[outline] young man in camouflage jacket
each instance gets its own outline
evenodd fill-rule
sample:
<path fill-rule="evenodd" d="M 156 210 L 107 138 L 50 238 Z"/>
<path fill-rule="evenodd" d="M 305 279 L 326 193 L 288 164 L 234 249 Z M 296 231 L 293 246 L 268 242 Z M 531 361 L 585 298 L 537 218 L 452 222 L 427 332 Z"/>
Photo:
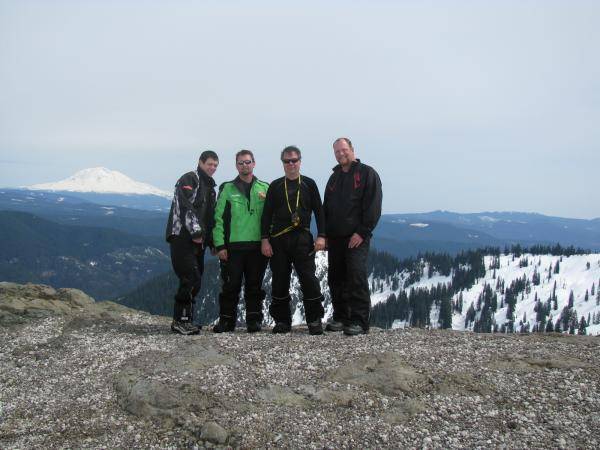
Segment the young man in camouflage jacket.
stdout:
<path fill-rule="evenodd" d="M 197 334 L 201 328 L 193 324 L 193 306 L 195 302 L 195 298 L 201 287 L 201 279 L 204 269 L 204 254 L 206 247 L 214 248 L 212 241 L 212 230 L 214 223 L 215 191 L 215 183 L 212 177 L 216 170 L 219 163 L 217 154 L 212 151 L 204 151 L 200 157 L 197 170 L 186 173 L 177 181 L 166 230 L 166 239 L 170 245 L 171 260 L 173 268 L 179 280 L 179 286 L 175 296 L 173 319 L 171 327 L 173 332 L 185 335 Z"/>

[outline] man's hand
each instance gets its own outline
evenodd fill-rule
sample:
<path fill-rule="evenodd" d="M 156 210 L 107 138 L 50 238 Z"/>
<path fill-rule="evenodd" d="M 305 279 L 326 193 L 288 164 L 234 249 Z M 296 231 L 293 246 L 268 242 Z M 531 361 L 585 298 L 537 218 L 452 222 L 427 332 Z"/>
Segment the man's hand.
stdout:
<path fill-rule="evenodd" d="M 351 236 L 351 237 L 349 241 L 348 248 L 355 248 L 360 246 L 364 240 L 359 234 L 355 233 Z"/>
<path fill-rule="evenodd" d="M 226 261 L 228 260 L 228 253 L 227 249 L 223 249 L 217 252 L 217 254 L 219 260 Z"/>
<path fill-rule="evenodd" d="M 273 253 L 271 245 L 268 239 L 262 239 L 261 242 L 261 252 L 264 256 L 269 258 L 273 256 Z"/>
<path fill-rule="evenodd" d="M 204 240 L 202 237 L 198 237 L 200 238 L 193 238 L 192 241 L 197 244 L 202 244 Z"/>
<path fill-rule="evenodd" d="M 326 246 L 326 242 L 325 238 L 321 237 L 317 237 L 317 238 L 314 244 L 314 252 L 320 251 L 324 250 Z"/>

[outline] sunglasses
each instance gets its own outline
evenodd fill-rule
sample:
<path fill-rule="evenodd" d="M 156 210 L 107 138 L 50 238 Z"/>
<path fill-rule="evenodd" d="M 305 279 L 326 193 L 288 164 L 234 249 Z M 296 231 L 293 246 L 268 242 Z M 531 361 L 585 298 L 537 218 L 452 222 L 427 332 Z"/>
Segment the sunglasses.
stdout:
<path fill-rule="evenodd" d="M 298 158 L 293 158 L 291 159 L 282 159 L 282 162 L 285 164 L 295 164 L 301 160 Z"/>
<path fill-rule="evenodd" d="M 245 165 L 249 165 L 252 164 L 253 161 L 251 160 L 241 160 L 243 161 L 239 161 L 238 160 L 237 165 L 241 166 Z"/>

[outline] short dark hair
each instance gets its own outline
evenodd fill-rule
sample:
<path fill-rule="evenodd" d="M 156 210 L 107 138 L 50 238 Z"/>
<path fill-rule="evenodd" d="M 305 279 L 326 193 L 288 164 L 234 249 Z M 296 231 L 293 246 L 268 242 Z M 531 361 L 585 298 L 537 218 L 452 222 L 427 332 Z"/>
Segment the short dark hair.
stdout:
<path fill-rule="evenodd" d="M 291 145 L 284 148 L 281 153 L 280 158 L 283 162 L 284 156 L 284 154 L 289 153 L 295 152 L 300 160 L 301 158 L 301 153 L 300 149 L 297 146 Z"/>
<path fill-rule="evenodd" d="M 245 149 L 243 149 L 239 151 L 235 154 L 236 162 L 239 157 L 245 155 L 249 155 L 251 158 L 253 163 L 255 160 L 252 151 Z"/>
<path fill-rule="evenodd" d="M 350 149 L 354 150 L 353 147 L 352 143 L 350 139 L 346 137 L 338 137 L 333 143 L 333 145 L 341 141 L 345 141 L 350 148 Z"/>
<path fill-rule="evenodd" d="M 207 159 L 212 159 L 218 161 L 219 161 L 218 155 L 213 151 L 209 150 L 207 150 L 202 152 L 199 159 L 204 163 L 205 163 Z"/>

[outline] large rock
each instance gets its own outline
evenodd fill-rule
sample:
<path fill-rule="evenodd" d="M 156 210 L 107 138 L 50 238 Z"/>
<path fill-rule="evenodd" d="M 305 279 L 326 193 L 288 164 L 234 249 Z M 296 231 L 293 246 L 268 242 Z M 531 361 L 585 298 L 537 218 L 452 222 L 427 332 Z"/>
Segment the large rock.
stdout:
<path fill-rule="evenodd" d="M 201 429 L 201 438 L 207 441 L 212 442 L 218 444 L 226 444 L 229 434 L 225 429 L 215 422 L 209 421 L 204 424 Z"/>
<path fill-rule="evenodd" d="M 7 325 L 18 324 L 33 319 L 59 315 L 63 316 L 67 315 L 84 314 L 91 317 L 107 319 L 119 319 L 124 312 L 131 311 L 130 309 L 111 302 L 96 303 L 94 299 L 80 290 L 68 288 L 55 289 L 47 285 L 27 284 L 19 284 L 8 282 L 0 282 L 0 325 Z"/>

